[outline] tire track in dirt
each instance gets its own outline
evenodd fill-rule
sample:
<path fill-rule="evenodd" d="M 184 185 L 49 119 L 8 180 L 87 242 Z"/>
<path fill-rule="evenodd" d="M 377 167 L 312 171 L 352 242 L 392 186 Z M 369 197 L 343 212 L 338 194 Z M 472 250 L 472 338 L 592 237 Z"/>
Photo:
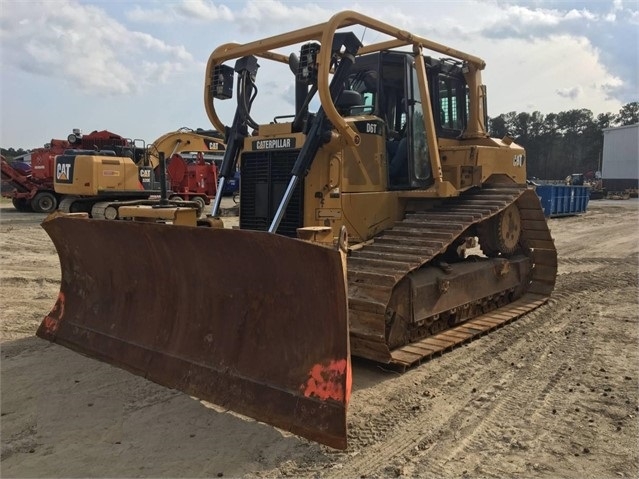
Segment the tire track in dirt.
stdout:
<path fill-rule="evenodd" d="M 1 278 L 5 286 L 25 286 L 32 283 L 42 286 L 45 284 L 53 284 L 60 285 L 60 280 L 51 278 L 32 278 L 20 276 L 9 276 Z"/>
<path fill-rule="evenodd" d="M 505 344 L 511 342 L 512 338 L 507 334 L 500 334 L 497 330 L 490 336 L 495 340 L 485 343 L 483 348 L 475 348 L 474 344 L 478 339 L 452 350 L 444 356 L 454 356 L 457 366 L 454 372 L 437 373 L 442 366 L 435 367 L 443 357 L 438 357 L 419 367 L 411 369 L 401 376 L 406 379 L 385 393 L 379 393 L 378 407 L 365 415 L 360 415 L 357 406 L 362 399 L 368 403 L 366 409 L 371 410 L 369 397 L 353 397 L 349 414 L 349 454 L 383 440 L 398 427 L 398 418 L 402 418 L 399 424 L 413 419 L 417 411 L 428 408 L 434 394 L 439 396 L 457 384 L 464 382 L 475 374 L 472 364 L 487 364 L 505 350 Z M 375 386 L 374 397 L 378 394 L 379 388 Z M 470 350 L 472 354 L 466 354 L 465 350 Z M 436 380 L 431 376 L 434 372 Z M 532 318 L 536 317 L 534 312 Z"/>
<path fill-rule="evenodd" d="M 555 306 L 547 321 L 560 320 L 554 323 L 552 335 L 547 335 L 538 359 L 530 368 L 522 371 L 523 375 L 515 371 L 508 371 L 506 375 L 502 375 L 498 390 L 504 394 L 494 394 L 492 398 L 494 402 L 488 410 L 476 415 L 475 422 L 461 429 L 461 438 L 452 449 L 446 446 L 433 449 L 425 461 L 424 467 L 439 476 L 449 475 L 448 463 L 469 454 L 482 454 L 490 445 L 494 453 L 499 454 L 499 447 L 509 449 L 527 448 L 528 438 L 524 423 L 543 416 L 550 418 L 553 410 L 550 404 L 554 403 L 556 397 L 565 397 L 566 391 L 559 387 L 566 377 L 572 374 L 572 363 L 586 361 L 592 356 L 592 350 L 583 347 L 581 343 L 569 339 L 574 325 L 571 318 L 564 319 L 572 305 L 564 303 L 560 309 Z M 503 423 L 517 424 L 522 423 L 522 428 L 517 431 L 518 439 L 502 427 Z M 554 356 L 570 358 L 571 362 L 554 362 Z M 460 427 L 453 421 L 449 427 Z M 487 471 L 471 471 L 484 475 Z M 437 460 L 430 461 L 431 456 Z"/>
<path fill-rule="evenodd" d="M 57 253 L 52 242 L 43 230 L 34 227 L 27 230 L 20 230 L 20 234 L 13 234 L 13 230 L 0 232 L 0 244 L 2 244 L 2 249 L 21 252 L 22 254 L 29 253 L 40 255 L 47 255 Z"/>
<path fill-rule="evenodd" d="M 629 415 L 637 416 L 637 372 L 628 370 L 637 364 L 636 306 L 629 299 L 637 294 L 637 254 L 625 255 L 638 249 L 629 242 L 637 227 L 627 207 L 614 219 L 607 206 L 599 212 L 606 217 L 549 220 L 558 237 L 560 276 L 550 303 L 491 333 L 487 339 L 477 339 L 400 376 L 369 372 L 355 362 L 356 390 L 348 412 L 350 449 L 341 453 L 286 434 L 283 441 L 274 433 L 263 436 L 257 426 L 245 436 L 229 421 L 215 434 L 228 435 L 229 442 L 238 435 L 250 458 L 226 459 L 229 468 L 206 469 L 214 442 L 199 440 L 187 444 L 194 457 L 179 453 L 173 457 L 157 445 L 144 456 L 145 446 L 155 435 L 181 442 L 185 430 L 132 434 L 126 447 L 135 451 L 127 471 L 124 451 L 110 457 L 100 442 L 88 437 L 77 451 L 103 465 L 92 470 L 94 476 L 150 474 L 132 467 L 146 460 L 158 465 L 153 475 L 171 477 L 188 474 L 210 477 L 223 470 L 228 477 L 232 467 L 249 477 L 359 477 L 363 476 L 460 477 L 467 468 L 471 477 L 638 477 L 636 444 L 637 424 Z M 50 293 L 49 298 L 34 302 L 33 277 L 59 278 L 58 258 L 49 239 L 36 221 L 17 221 L 9 232 L 2 210 L 0 245 L 10 242 L 11 251 L 0 246 L 0 256 L 6 276 L 27 278 L 31 282 L 0 289 L 7 302 L 0 314 L 5 329 L 15 319 L 38 317 L 12 329 L 19 340 L 3 342 L 3 357 L 13 357 L 25 367 L 44 358 L 43 353 L 59 346 L 40 344 L 31 331 L 53 304 L 58 284 L 44 280 L 42 294 Z M 3 466 L 10 470 L 49 472 L 63 463 L 71 475 L 83 475 L 73 448 L 78 441 L 38 444 L 34 455 L 27 451 L 29 434 L 19 436 L 34 424 L 27 415 L 5 433 L 2 446 L 16 451 Z M 152 384 L 116 383 L 127 419 L 138 411 L 169 416 L 184 422 L 183 407 L 147 409 L 148 400 L 171 405 L 174 396 L 155 390 Z M 509 410 L 516 381 L 540 381 L 536 388 L 526 384 L 539 408 L 520 404 L 521 414 Z M 545 361 L 534 368 L 531 362 L 549 352 L 542 344 L 550 334 L 558 343 L 551 358 L 558 362 L 544 371 Z M 87 428 L 72 409 L 60 405 L 64 422 Z M 101 377 L 92 364 L 71 379 Z M 20 244 L 39 247 L 40 254 L 22 257 Z M 539 453 L 547 457 L 535 471 L 523 461 L 540 462 Z M 209 422 L 211 416 L 194 414 L 194 423 Z M 554 315 L 559 310 L 571 315 L 573 323 Z M 3 397 L 17 397 L 15 389 L 3 388 Z M 534 443 L 533 432 L 550 445 Z M 594 452 L 587 457 L 580 451 L 589 446 Z M 520 470 L 502 463 L 519 461 Z M 499 414 L 504 414 L 503 426 L 509 430 L 500 430 Z M 480 420 L 484 413 L 491 416 L 484 426 Z M 581 343 L 581 350 L 569 345 L 570 341 Z M 526 421 L 536 422 L 536 428 L 526 428 Z M 452 453 L 466 439 L 456 456 Z M 627 228 L 622 240 L 620 227 Z M 47 431 L 39 422 L 37 430 Z M 577 459 L 569 451 L 581 453 Z M 620 343 L 630 350 L 620 350 Z"/>
<path fill-rule="evenodd" d="M 387 413 L 382 412 L 382 417 L 371 417 L 363 424 L 351 424 L 349 440 L 356 456 L 349 463 L 348 468 L 339 472 L 347 477 L 359 470 L 369 475 L 377 472 L 394 457 L 408 453 L 414 449 L 427 449 L 450 430 L 455 427 L 454 418 L 437 418 L 437 402 L 446 402 L 446 393 L 454 391 L 458 394 L 459 385 L 464 383 L 472 377 L 477 383 L 492 383 L 494 371 L 500 370 L 511 362 L 503 358 L 513 343 L 518 347 L 529 341 L 527 333 L 544 314 L 546 307 L 542 306 L 519 320 L 492 333 L 489 340 L 471 342 L 472 348 L 457 349 L 444 356 L 435 371 L 431 370 L 428 364 L 405 374 L 407 386 L 388 392 L 391 397 L 415 397 L 419 390 L 416 391 L 414 379 L 422 379 L 420 385 L 431 389 L 435 386 L 437 400 L 434 405 L 427 404 L 427 408 L 434 414 L 422 414 L 423 421 L 416 421 L 414 412 L 408 406 L 402 411 L 397 409 Z M 467 391 L 464 397 L 464 402 L 459 404 L 454 416 L 465 416 L 477 409 L 476 397 L 472 391 Z M 371 443 L 366 429 L 371 427 L 379 431 L 387 427 L 386 433 Z M 374 394 L 367 401 L 384 404 L 387 399 Z M 449 373 L 448 364 L 454 364 L 454 373 Z M 365 449 L 366 455 L 360 455 Z"/>
<path fill-rule="evenodd" d="M 623 443 L 606 445 L 599 440 L 599 434 L 621 435 L 621 428 L 634 428 L 636 439 L 637 425 L 636 420 L 628 419 L 636 416 L 637 406 L 631 398 L 636 397 L 637 380 L 635 376 L 638 357 L 636 346 L 624 350 L 621 345 L 636 344 L 638 339 L 636 310 L 628 316 L 606 317 L 606 311 L 616 303 L 637 294 L 636 276 L 627 272 L 605 278 L 610 280 L 606 288 L 596 288 L 598 292 L 586 291 L 576 296 L 577 300 L 596 306 L 575 311 L 572 329 L 565 341 L 573 346 L 567 353 L 572 356 L 572 372 L 565 382 L 564 387 L 548 397 L 547 402 L 552 411 L 538 411 L 529 418 L 532 423 L 544 423 L 548 426 L 543 431 L 539 440 L 552 439 L 552 443 L 543 449 L 548 455 L 573 458 L 586 454 L 604 454 L 608 460 L 604 463 L 598 462 L 589 469 L 591 477 L 609 477 L 615 472 L 623 477 L 629 471 L 636 471 L 630 475 L 636 478 L 637 464 L 632 462 L 632 454 L 623 451 Z M 620 386 L 616 380 L 617 388 L 611 389 L 612 378 L 624 378 Z M 602 343 L 616 344 L 617 348 L 601 348 Z M 627 358 L 627 363 L 621 363 L 616 360 L 620 354 Z M 599 450 L 595 445 L 599 443 Z"/>
<path fill-rule="evenodd" d="M 560 266 L 565 264 L 576 265 L 592 264 L 599 265 L 625 265 L 629 263 L 637 264 L 639 260 L 638 256 L 633 254 L 628 256 L 624 258 L 611 258 L 599 257 L 577 258 L 559 258 L 559 264 Z"/>
<path fill-rule="evenodd" d="M 484 363 L 489 370 L 500 364 L 486 364 L 486 359 L 502 358 L 513 345 L 509 345 L 519 330 L 528 330 L 529 324 L 533 324 L 534 332 L 543 329 L 545 324 L 559 334 L 556 325 L 545 323 L 537 325 L 537 319 L 540 315 L 545 317 L 567 299 L 570 299 L 562 311 L 570 309 L 576 298 L 570 296 L 576 293 L 580 293 L 589 287 L 591 291 L 595 288 L 600 292 L 608 290 L 607 282 L 598 276 L 602 273 L 592 273 L 588 275 L 569 275 L 559 280 L 555 294 L 549 304 L 508 325 L 503 335 L 499 337 L 497 332 L 491 334 L 490 344 L 479 357 L 470 354 L 456 357 L 456 372 L 442 385 L 462 383 L 471 376 L 477 377 L 471 365 Z M 415 398 L 415 387 L 396 389 L 391 398 L 391 407 L 379 408 L 375 413 L 352 420 L 349 425 L 350 431 L 349 442 L 357 455 L 363 447 L 370 447 L 403 428 L 403 424 L 412 419 L 410 399 L 402 401 L 395 398 L 408 396 L 413 402 L 420 406 L 419 399 Z M 608 261 L 604 258 L 574 259 L 572 263 L 593 263 L 627 265 L 626 259 Z M 546 396 L 563 375 L 562 370 L 551 377 L 549 384 L 545 389 Z M 636 285 L 636 276 L 626 274 L 626 283 Z M 466 404 L 465 411 L 471 410 L 475 408 L 470 402 Z M 431 379 L 427 378 L 419 386 L 426 386 Z M 382 403 L 390 398 L 379 398 Z M 361 462 L 370 463 L 368 458 Z M 531 340 L 525 335 L 524 341 Z M 409 442 L 408 449 L 414 444 Z M 428 440 L 420 443 L 433 442 Z"/>
<path fill-rule="evenodd" d="M 2 223 L 3 227 L 2 232 L 7 232 L 5 231 L 10 230 L 14 227 L 20 227 L 22 230 L 24 227 L 28 228 L 32 225 L 39 225 L 41 221 L 37 221 L 31 218 L 11 218 L 7 219 L 7 216 L 3 214 Z"/>
<path fill-rule="evenodd" d="M 36 215 L 24 213 L 5 212 L 5 208 L 0 208 L 1 217 L 0 230 L 0 295 L 3 299 L 0 311 L 0 339 L 3 343 L 20 338 L 33 336 L 42 319 L 53 307 L 58 295 L 61 276 L 58 259 L 54 245 L 46 233 L 40 226 L 41 218 Z"/>
<path fill-rule="evenodd" d="M 528 411 L 523 411 L 521 405 L 534 406 L 534 401 L 530 401 L 535 392 L 527 383 L 520 380 L 519 371 L 513 368 L 514 361 L 510 362 L 511 367 L 507 369 L 506 357 L 515 355 L 511 351 L 520 351 L 520 345 L 528 342 L 535 331 L 527 331 L 512 346 L 495 357 L 493 361 L 485 366 L 488 373 L 481 376 L 477 382 L 489 385 L 478 394 L 470 397 L 463 407 L 457 411 L 445 422 L 439 425 L 440 430 L 451 431 L 456 445 L 452 450 L 449 446 L 449 441 L 434 444 L 427 452 L 419 454 L 426 459 L 424 468 L 436 477 L 451 475 L 447 465 L 468 450 L 485 451 L 489 445 L 501 439 L 502 432 L 498 424 L 512 411 L 521 411 L 525 417 Z M 560 363 L 555 366 L 554 373 L 546 384 L 544 389 L 551 391 L 565 372 L 566 364 Z M 554 340 L 545 344 L 544 348 L 535 354 L 545 357 L 555 345 Z M 543 367 L 535 362 L 532 370 L 536 378 Z M 491 378 L 490 371 L 497 371 L 500 375 Z M 530 373 L 531 369 L 523 369 L 526 373 Z M 545 368 L 543 374 L 550 372 Z"/>
<path fill-rule="evenodd" d="M 478 410 L 476 397 L 467 397 L 451 417 L 433 422 L 433 415 L 422 415 L 423 420 L 415 422 L 407 413 L 400 414 L 395 409 L 387 418 L 374 418 L 367 424 L 351 424 L 355 431 L 350 437 L 356 456 L 340 473 L 346 476 L 357 473 L 365 475 L 380 473 L 392 460 L 417 449 L 428 449 L 428 457 L 439 457 L 444 459 L 426 462 L 425 469 L 436 476 L 446 474 L 446 463 L 456 455 L 470 447 L 481 450 L 487 439 L 492 443 L 499 432 L 493 424 L 506 412 L 514 410 L 523 412 L 522 416 L 538 415 L 547 409 L 547 403 L 567 370 L 567 363 L 549 361 L 552 370 L 538 365 L 528 370 L 533 373 L 534 380 L 525 382 L 530 385 L 522 388 L 519 376 L 514 372 L 508 372 L 497 390 L 490 393 L 497 398 L 481 409 L 481 414 L 472 414 Z M 613 282 L 616 287 L 637 286 L 637 275 L 628 271 L 612 270 L 606 267 L 610 262 L 619 265 L 633 265 L 628 259 L 608 261 L 602 258 L 604 267 L 588 273 L 561 276 L 558 282 L 556 292 L 550 302 L 508 326 L 502 335 L 484 349 L 477 357 L 476 353 L 455 357 L 455 369 L 462 372 L 453 375 L 443 384 L 462 383 L 471 374 L 475 382 L 484 383 L 490 379 L 490 372 L 503 367 L 505 358 L 522 349 L 531 349 L 525 344 L 542 345 L 538 352 L 547 356 L 560 347 L 564 348 L 564 356 L 581 358 L 580 344 L 576 342 L 566 345 L 563 334 L 572 324 L 562 319 L 581 295 L 606 294 Z M 464 426 L 465 436 L 456 448 L 439 451 L 436 446 L 428 447 L 447 431 L 456 431 L 460 429 L 462 418 L 474 416 L 474 422 Z M 378 435 L 364 433 L 359 428 L 367 426 L 379 431 L 390 425 L 386 432 Z M 406 387 L 394 392 L 400 397 L 415 392 Z M 539 393 L 539 386 L 534 382 L 551 374 Z M 553 331 L 552 336 L 545 334 L 547 341 L 539 341 L 540 331 Z M 470 367 L 471 363 L 482 364 L 482 372 L 477 377 L 477 371 Z M 500 390 L 515 391 L 513 395 L 499 395 Z M 435 431 L 425 435 L 424 429 Z M 369 400 L 384 400 L 373 396 Z M 529 401 L 536 396 L 537 401 Z"/>

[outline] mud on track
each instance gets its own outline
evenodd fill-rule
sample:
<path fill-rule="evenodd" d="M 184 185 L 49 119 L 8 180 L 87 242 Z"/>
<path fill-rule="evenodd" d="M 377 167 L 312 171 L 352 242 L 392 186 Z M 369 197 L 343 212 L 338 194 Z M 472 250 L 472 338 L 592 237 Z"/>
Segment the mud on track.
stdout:
<path fill-rule="evenodd" d="M 639 302 L 637 280 L 639 263 L 639 201 L 591 201 L 586 215 L 549 220 L 559 254 L 558 285 L 549 303 L 509 325 L 401 375 L 360 360 L 354 362 L 354 390 L 349 413 L 349 449 L 340 453 L 238 416 L 33 337 L 39 322 L 53 305 L 59 288 L 59 268 L 54 248 L 39 224 L 43 215 L 17 213 L 5 202 L 0 210 L 1 430 L 2 451 L 0 466 L 3 477 L 133 477 L 208 477 L 223 473 L 225 477 L 461 477 L 639 477 L 638 427 L 639 401 Z"/>

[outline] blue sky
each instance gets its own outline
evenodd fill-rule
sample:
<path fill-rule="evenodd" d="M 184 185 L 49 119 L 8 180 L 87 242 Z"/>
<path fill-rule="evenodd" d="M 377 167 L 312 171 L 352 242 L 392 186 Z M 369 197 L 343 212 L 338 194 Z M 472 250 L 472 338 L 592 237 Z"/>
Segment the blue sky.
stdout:
<path fill-rule="evenodd" d="M 334 1 L 309 2 L 265 0 L 233 1 L 191 0 L 141 1 L 3 0 L 0 9 L 0 144 L 5 148 L 35 148 L 54 138 L 65 138 L 74 127 L 86 132 L 106 129 L 130 138 L 141 138 L 150 143 L 163 134 L 181 127 L 211 128 L 203 104 L 204 69 L 209 55 L 220 44 L 232 41 L 242 43 L 328 20 L 331 15 L 344 8 L 359 11 L 422 36 L 483 58 L 488 63 L 482 77 L 488 89 L 488 109 L 490 117 L 511 111 L 557 112 L 575 108 L 588 108 L 594 113 L 617 112 L 624 103 L 639 100 L 639 2 L 625 0 L 580 2 L 568 0 L 556 1 L 364 1 L 347 5 Z M 258 74 L 259 99 L 252 112 L 257 121 L 269 121 L 273 116 L 292 113 L 291 75 L 279 77 Z M 222 120 L 231 123 L 234 101 L 228 101 Z M 364 34 L 364 43 L 377 40 Z"/>

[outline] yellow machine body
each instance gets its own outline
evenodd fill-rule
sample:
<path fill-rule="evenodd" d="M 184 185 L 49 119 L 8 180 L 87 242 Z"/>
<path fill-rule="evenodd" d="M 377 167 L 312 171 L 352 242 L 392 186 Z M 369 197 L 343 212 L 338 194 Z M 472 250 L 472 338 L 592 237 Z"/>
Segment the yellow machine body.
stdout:
<path fill-rule="evenodd" d="M 558 256 L 536 193 L 526 187 L 526 151 L 509 138 L 491 139 L 486 130 L 486 89 L 481 82 L 482 59 L 352 11 L 343 11 L 323 23 L 244 44 L 227 43 L 215 49 L 208 60 L 203 101 L 214 128 L 227 134 L 218 190 L 238 166 L 241 174 L 238 229 L 192 227 L 186 217 L 171 226 L 155 224 L 153 211 L 127 213 L 140 221 L 104 221 L 65 215 L 48 218 L 43 225 L 55 243 L 62 265 L 62 284 L 58 302 L 39 328 L 38 335 L 164 384 L 333 447 L 347 447 L 346 416 L 351 387 L 351 354 L 396 367 L 407 368 L 515 319 L 545 302 L 554 288 Z M 295 101 L 283 102 L 293 110 L 259 123 L 251 117 L 261 65 L 267 61 L 282 67 L 294 85 Z M 217 102 L 232 98 L 235 91 L 239 97 L 233 122 L 226 123 L 218 116 Z M 363 46 L 359 40 L 362 30 L 379 41 Z M 218 199 L 212 217 L 197 225 L 217 226 Z M 115 251 L 108 259 L 93 261 L 108 249 Z"/>
<path fill-rule="evenodd" d="M 56 160 L 56 174 L 54 182 L 54 187 L 57 194 L 70 195 L 96 196 L 111 192 L 136 192 L 144 189 L 139 177 L 138 166 L 129 158 L 123 157 L 92 155 L 80 155 L 71 157 L 67 155 L 60 155 Z"/>
<path fill-rule="evenodd" d="M 119 208 L 126 202 L 141 203 L 148 206 L 158 202 L 150 198 L 161 194 L 161 181 L 159 169 L 161 156 L 168 162 L 174 154 L 195 153 L 210 153 L 222 158 L 225 146 L 220 134 L 212 130 L 194 130 L 182 128 L 162 135 L 137 154 L 129 156 L 117 156 L 114 151 L 69 151 L 55 159 L 56 174 L 54 180 L 54 190 L 60 197 L 59 210 L 68 213 L 85 212 L 98 219 L 120 219 Z M 205 205 L 204 200 L 199 199 L 188 205 L 201 212 Z M 139 160 L 134 162 L 133 156 Z M 172 196 L 170 191 L 167 196 Z"/>

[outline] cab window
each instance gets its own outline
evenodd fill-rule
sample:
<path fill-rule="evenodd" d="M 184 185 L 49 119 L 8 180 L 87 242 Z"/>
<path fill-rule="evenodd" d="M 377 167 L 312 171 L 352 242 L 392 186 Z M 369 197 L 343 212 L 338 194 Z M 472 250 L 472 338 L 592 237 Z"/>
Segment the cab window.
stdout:
<path fill-rule="evenodd" d="M 440 127 L 444 130 L 451 130 L 461 133 L 465 126 L 467 114 L 467 100 L 466 87 L 461 80 L 441 73 L 438 77 L 438 84 L 439 118 Z"/>

